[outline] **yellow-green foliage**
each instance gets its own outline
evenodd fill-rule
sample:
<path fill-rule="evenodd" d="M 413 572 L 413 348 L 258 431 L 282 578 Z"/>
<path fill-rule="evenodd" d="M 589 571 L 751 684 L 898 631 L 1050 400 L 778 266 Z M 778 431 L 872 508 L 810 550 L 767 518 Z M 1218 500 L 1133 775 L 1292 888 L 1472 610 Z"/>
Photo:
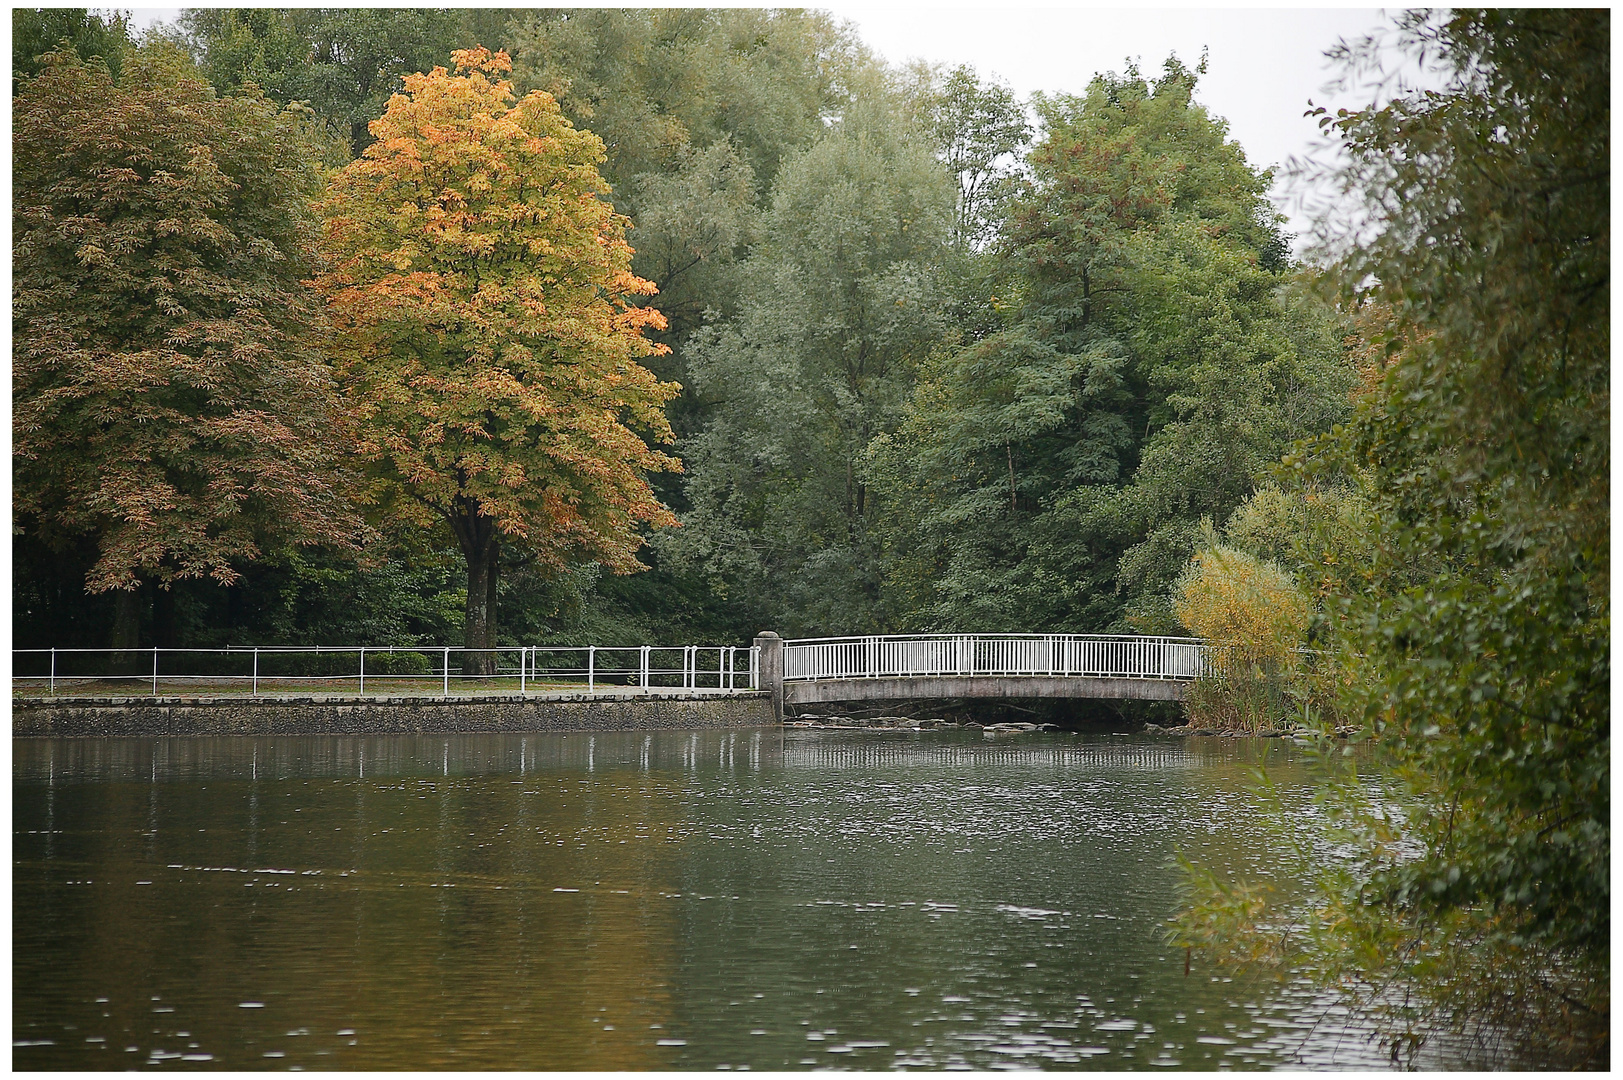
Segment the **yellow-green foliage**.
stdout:
<path fill-rule="evenodd" d="M 1287 691 L 1310 620 L 1311 605 L 1289 574 L 1273 563 L 1214 542 L 1195 555 L 1175 586 L 1174 611 L 1182 624 L 1214 646 L 1211 673 L 1198 682 L 1185 702 L 1191 721 L 1208 726 L 1257 730 L 1284 716 L 1287 710 Z"/>
<path fill-rule="evenodd" d="M 1261 487 L 1235 509 L 1221 532 L 1232 546 L 1276 562 L 1281 566 L 1297 572 L 1310 565 L 1323 574 L 1342 568 L 1342 578 L 1356 575 L 1358 569 L 1371 561 L 1375 523 L 1368 500 L 1355 486 L 1302 483 L 1284 489 L 1274 486 Z M 1310 591 L 1332 591 L 1343 582 L 1338 578 L 1320 583 L 1310 572 L 1301 576 L 1304 585 L 1317 587 Z"/>
<path fill-rule="evenodd" d="M 1231 661 L 1285 668 L 1291 666 L 1304 638 L 1310 617 L 1310 605 L 1289 574 L 1273 563 L 1217 543 L 1197 553 L 1177 583 L 1174 610 L 1180 621 L 1196 635 L 1221 646 Z"/>

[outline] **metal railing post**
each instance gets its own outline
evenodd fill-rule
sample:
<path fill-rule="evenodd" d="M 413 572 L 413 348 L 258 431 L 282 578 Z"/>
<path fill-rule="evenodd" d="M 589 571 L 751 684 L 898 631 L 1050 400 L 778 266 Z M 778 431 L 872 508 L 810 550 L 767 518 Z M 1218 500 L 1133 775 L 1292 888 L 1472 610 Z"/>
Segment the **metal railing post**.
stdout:
<path fill-rule="evenodd" d="M 50 671 L 50 694 L 54 696 L 54 686 L 56 666 L 56 647 L 51 648 Z"/>
<path fill-rule="evenodd" d="M 152 686 L 152 694 L 156 697 L 158 690 L 158 672 L 159 668 L 158 653 L 158 648 L 155 646 L 153 650 L 154 660 Z"/>
<path fill-rule="evenodd" d="M 259 651 L 258 647 L 254 647 L 252 661 L 252 681 L 251 696 L 257 697 L 258 655 L 259 657 Z"/>
<path fill-rule="evenodd" d="M 651 646 L 643 645 L 640 651 L 640 685 L 646 691 L 649 686 L 649 675 Z"/>
<path fill-rule="evenodd" d="M 520 646 L 520 653 L 521 697 L 527 696 L 526 669 L 526 647 Z"/>
<path fill-rule="evenodd" d="M 595 646 L 588 646 L 588 663 L 587 667 L 588 685 L 588 693 L 595 693 Z"/>
<path fill-rule="evenodd" d="M 364 695 L 364 660 L 365 650 L 363 646 L 359 650 L 359 688 L 358 693 Z"/>
<path fill-rule="evenodd" d="M 449 647 L 445 647 L 444 652 L 443 675 L 444 679 L 443 686 L 443 696 L 448 698 L 449 694 L 449 655 L 450 651 Z"/>

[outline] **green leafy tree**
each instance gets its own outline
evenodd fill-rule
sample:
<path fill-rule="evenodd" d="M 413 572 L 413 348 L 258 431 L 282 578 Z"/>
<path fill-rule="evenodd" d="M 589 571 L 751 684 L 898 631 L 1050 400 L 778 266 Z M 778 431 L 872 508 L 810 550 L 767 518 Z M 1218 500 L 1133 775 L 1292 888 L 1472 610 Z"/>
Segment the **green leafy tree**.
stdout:
<path fill-rule="evenodd" d="M 723 140 L 702 149 L 688 147 L 669 171 L 645 172 L 630 184 L 626 202 L 639 208 L 635 226 L 628 235 L 638 253 L 633 265 L 659 288 L 659 308 L 671 327 L 665 339 L 677 348 L 713 314 L 737 307 L 738 263 L 760 236 L 761 214 L 755 177 L 749 163 L 731 141 Z"/>
<path fill-rule="evenodd" d="M 864 471 L 867 444 L 899 422 L 917 361 L 944 329 L 936 270 L 947 240 L 952 204 L 950 181 L 925 137 L 907 123 L 889 90 L 877 82 L 817 144 L 779 170 L 763 242 L 744 267 L 744 296 L 738 316 L 697 333 L 688 362 L 695 391 L 712 405 L 705 428 L 684 445 L 689 467 L 685 528 L 666 542 L 669 553 L 704 568 L 720 586 L 772 597 L 774 624 L 789 631 L 850 632 L 877 624 L 879 563 L 871 526 L 881 512 Z"/>
<path fill-rule="evenodd" d="M 123 57 L 133 46 L 126 15 L 121 12 L 94 12 L 79 8 L 20 8 L 12 10 L 13 50 L 13 96 L 19 92 L 21 81 L 40 72 L 47 54 L 57 51 L 64 43 L 81 57 L 88 60 L 101 58 L 116 82 L 120 71 Z"/>
<path fill-rule="evenodd" d="M 779 166 L 823 137 L 826 122 L 842 114 L 852 74 L 868 63 L 854 39 L 823 12 L 794 10 L 692 9 L 587 9 L 530 13 L 512 25 L 515 86 L 552 93 L 566 116 L 603 137 L 607 155 L 602 172 L 614 189 L 617 207 L 633 220 L 634 270 L 660 288 L 658 305 L 670 324 L 658 339 L 673 351 L 650 361 L 662 376 L 688 383 L 685 342 L 713 313 L 723 317 L 737 313 L 743 281 L 739 266 L 759 239 L 763 216 Z M 684 433 L 700 423 L 704 404 L 685 393 L 671 408 L 673 424 Z"/>
<path fill-rule="evenodd" d="M 1350 373 L 1324 305 L 1284 289 L 1283 241 L 1264 196 L 1269 177 L 1251 168 L 1221 122 L 1192 100 L 1198 73 L 1170 59 L 1161 78 L 1100 76 L 1083 96 L 1039 100 L 1047 133 L 1029 157 L 1030 182 L 1012 203 L 993 254 L 999 271 L 985 281 L 991 317 L 984 331 L 939 351 L 924 371 L 907 420 L 892 440 L 875 448 L 876 466 L 901 513 L 889 533 L 890 589 L 929 626 L 1010 630 L 1173 629 L 1170 589 L 1195 547 L 1201 517 L 1225 518 L 1293 438 L 1327 427 L 1344 407 Z"/>
<path fill-rule="evenodd" d="M 177 25 L 167 31 L 191 51 L 201 70 L 217 89 L 228 94 L 251 82 L 270 98 L 286 103 L 311 98 L 316 88 L 311 73 L 315 57 L 313 32 L 321 13 L 314 9 L 271 9 L 194 8 L 182 10 Z M 343 133 L 342 125 L 333 124 L 334 135 Z"/>
<path fill-rule="evenodd" d="M 275 101 L 304 101 L 348 142 L 352 154 L 357 155 L 371 142 L 368 123 L 381 117 L 391 96 L 401 89 L 405 75 L 427 70 L 453 50 L 480 45 L 497 49 L 505 43 L 499 39 L 508 18 L 522 12 L 416 8 L 360 8 L 189 8 L 180 15 L 178 34 L 217 88 L 230 93 L 252 82 Z"/>
<path fill-rule="evenodd" d="M 1259 886 L 1224 887 L 1204 878 L 1182 932 L 1220 955 L 1251 955 L 1286 922 L 1305 927 L 1289 947 L 1259 953 L 1293 971 L 1307 970 L 1387 1015 L 1396 1053 L 1442 1023 L 1496 1032 L 1540 1065 L 1605 1063 L 1609 1020 L 1609 32 L 1608 11 L 1460 11 L 1401 16 L 1398 41 L 1437 63 L 1447 85 L 1321 121 L 1346 154 L 1341 181 L 1364 200 L 1362 227 L 1324 238 L 1346 301 L 1382 305 L 1390 314 L 1379 362 L 1350 425 L 1286 461 L 1294 468 L 1358 481 L 1376 519 L 1368 581 L 1339 598 L 1337 645 L 1353 674 L 1344 701 L 1397 779 L 1397 822 L 1352 782 L 1332 787 L 1325 804 L 1347 826 L 1337 867 L 1318 865 L 1305 900 L 1293 904 Z M 1379 54 L 1375 41 L 1341 51 L 1355 66 Z"/>
<path fill-rule="evenodd" d="M 961 65 L 943 74 L 932 72 L 929 86 L 923 95 L 928 126 L 938 146 L 938 154 L 959 183 L 952 239 L 959 248 L 979 249 L 992 239 L 999 216 L 998 209 L 1008 194 L 1020 157 L 1033 133 L 1024 109 L 1007 84 L 982 80 L 971 66 Z"/>
<path fill-rule="evenodd" d="M 703 9 L 583 9 L 531 13 L 513 25 L 515 85 L 550 92 L 571 120 L 600 134 L 608 150 L 604 176 L 620 191 L 640 175 L 672 171 L 684 153 L 725 141 L 737 146 L 763 190 L 769 189 L 787 149 L 807 147 L 821 136 L 825 119 L 839 114 L 849 93 L 844 84 L 868 63 L 859 45 L 824 12 L 793 10 Z"/>
<path fill-rule="evenodd" d="M 319 189 L 318 144 L 302 111 L 281 109 L 256 95 L 218 97 L 175 51 L 158 46 L 126 54 L 120 82 L 106 66 L 64 51 L 47 55 L 39 75 L 24 82 L 13 114 L 13 527 L 53 548 L 93 537 L 97 555 L 83 584 L 92 594 L 116 589 L 122 598 L 112 635 L 118 645 L 133 644 L 137 587 L 203 576 L 227 584 L 237 579 L 240 565 L 285 544 L 354 544 L 360 524 L 345 496 L 350 478 L 342 461 L 346 428 L 326 355 L 325 320 L 302 280 L 310 273 L 315 224 L 308 200 Z"/>
<path fill-rule="evenodd" d="M 582 561 L 600 561 L 620 574 L 636 571 L 641 525 L 675 523 L 650 489 L 645 474 L 679 465 L 644 442 L 671 438 L 662 407 L 677 391 L 636 362 L 660 349 L 642 331 L 663 324 L 658 311 L 630 303 L 654 289 L 631 273 L 625 218 L 615 213 L 596 169 L 603 155 L 601 140 L 570 125 L 544 91 L 516 98 L 501 74 L 511 68 L 505 54 L 478 49 L 453 54 L 462 75 L 440 69 L 412 76 L 371 130 L 375 140 L 361 157 L 334 176 L 324 206 L 329 267 L 317 280 L 340 332 L 339 367 L 352 394 L 361 457 L 373 464 L 373 500 L 388 515 L 410 523 L 450 529 L 468 570 L 465 646 L 495 648 L 498 569 L 504 542 L 556 573 Z M 493 673 L 494 655 L 468 653 L 468 674 Z"/>

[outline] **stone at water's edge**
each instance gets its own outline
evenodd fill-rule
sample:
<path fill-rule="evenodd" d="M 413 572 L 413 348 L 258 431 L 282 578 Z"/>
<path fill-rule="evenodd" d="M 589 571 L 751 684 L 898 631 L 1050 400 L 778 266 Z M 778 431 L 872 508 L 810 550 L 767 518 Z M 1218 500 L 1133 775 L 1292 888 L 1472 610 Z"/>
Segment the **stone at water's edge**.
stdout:
<path fill-rule="evenodd" d="M 521 697 L 464 699 L 403 698 L 328 700 L 301 698 L 270 701 L 219 698 L 71 699 L 12 702 L 13 737 L 51 737 L 487 733 L 702 729 L 737 729 L 775 726 L 770 695 L 764 691 L 705 698 L 644 696 L 546 701 Z"/>

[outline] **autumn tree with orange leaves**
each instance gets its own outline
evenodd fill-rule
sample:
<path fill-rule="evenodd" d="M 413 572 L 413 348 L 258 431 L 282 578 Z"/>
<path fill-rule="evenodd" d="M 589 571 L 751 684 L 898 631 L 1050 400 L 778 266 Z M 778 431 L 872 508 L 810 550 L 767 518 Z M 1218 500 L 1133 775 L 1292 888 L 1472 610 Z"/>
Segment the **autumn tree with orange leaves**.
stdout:
<path fill-rule="evenodd" d="M 394 520 L 450 528 L 468 565 L 465 644 L 472 649 L 495 648 L 497 572 L 504 545 L 551 569 L 594 560 L 621 574 L 636 571 L 641 524 L 676 524 L 647 483 L 648 472 L 679 469 L 678 460 L 649 446 L 673 438 L 662 408 L 680 388 L 659 380 L 637 361 L 664 350 L 642 334 L 665 323 L 658 311 L 634 302 L 656 289 L 632 273 L 626 218 L 614 212 L 597 169 L 605 157 L 602 140 L 565 120 L 552 97 L 537 91 L 515 100 L 507 54 L 478 48 L 453 52 L 457 75 L 442 68 L 409 77 L 370 130 L 377 141 L 332 180 L 325 203 L 327 270 L 316 279 L 341 336 L 337 369 L 351 396 L 361 455 L 371 465 L 370 503 Z M 465 674 L 493 674 L 494 654 L 468 653 Z"/>

